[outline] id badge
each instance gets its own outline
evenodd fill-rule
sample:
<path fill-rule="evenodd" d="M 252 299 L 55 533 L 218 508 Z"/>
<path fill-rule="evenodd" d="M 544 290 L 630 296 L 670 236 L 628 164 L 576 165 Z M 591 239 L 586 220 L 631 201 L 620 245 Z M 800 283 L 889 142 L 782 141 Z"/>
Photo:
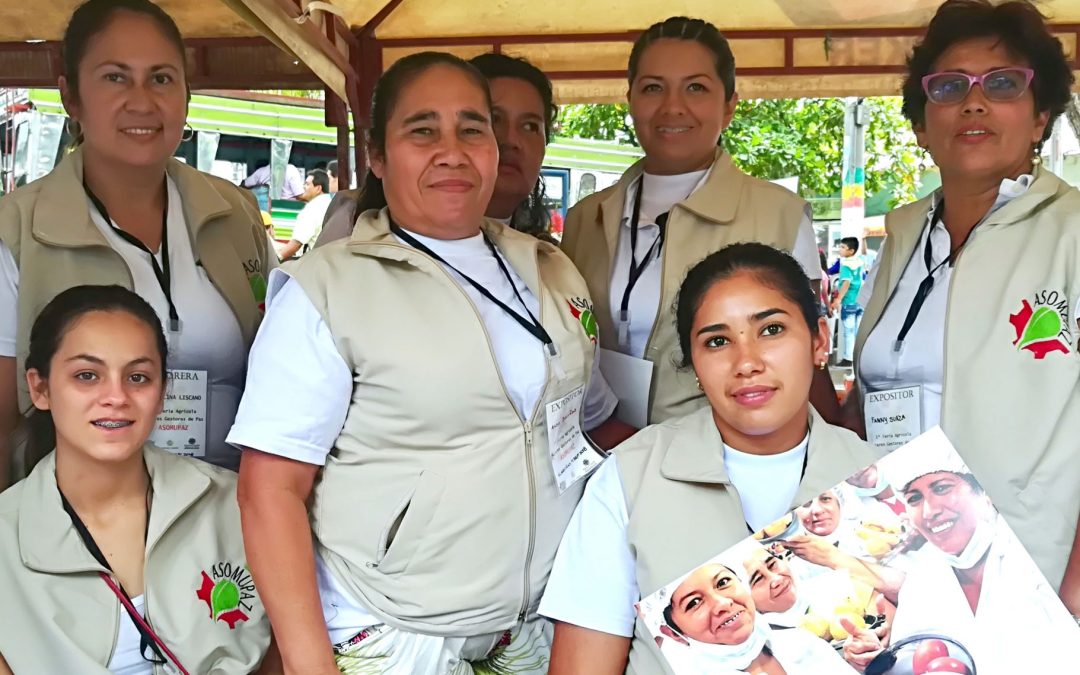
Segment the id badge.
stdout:
<path fill-rule="evenodd" d="M 864 418 L 867 437 L 867 441 L 879 448 L 890 451 L 912 440 L 922 433 L 921 409 L 921 387 L 916 385 L 869 392 L 864 394 Z"/>
<path fill-rule="evenodd" d="M 156 421 L 155 428 L 149 440 L 155 445 L 174 454 L 201 458 L 206 456 L 207 419 L 209 408 L 209 380 L 207 370 L 169 369 L 164 406 Z"/>
<path fill-rule="evenodd" d="M 602 462 L 603 457 L 586 438 L 581 426 L 581 421 L 585 396 L 585 387 L 581 386 L 561 398 L 546 405 L 546 418 L 549 446 L 549 455 L 556 483 L 561 495 L 575 483 L 589 474 Z"/>

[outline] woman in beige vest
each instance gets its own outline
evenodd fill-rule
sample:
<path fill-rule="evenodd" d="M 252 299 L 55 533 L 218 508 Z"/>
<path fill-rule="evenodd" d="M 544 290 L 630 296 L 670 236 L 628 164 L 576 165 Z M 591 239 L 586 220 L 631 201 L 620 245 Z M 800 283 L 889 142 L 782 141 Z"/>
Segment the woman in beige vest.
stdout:
<path fill-rule="evenodd" d="M 942 5 L 910 59 L 904 90 L 904 109 L 920 142 L 940 168 L 942 187 L 931 196 L 887 215 L 888 238 L 863 291 L 866 310 L 857 345 L 858 384 L 847 408 L 847 425 L 882 447 L 894 446 L 939 423 L 987 493 L 1070 609 L 1080 615 L 1080 556 L 1076 549 L 1080 494 L 1080 364 L 1076 340 L 1080 301 L 1080 193 L 1040 165 L 1040 150 L 1070 98 L 1073 68 L 1037 10 L 1027 2 L 992 3 L 981 0 L 952 0 Z"/>
<path fill-rule="evenodd" d="M 146 443 L 166 395 L 165 337 L 155 310 L 137 295 L 119 286 L 81 286 L 66 290 L 49 303 L 33 325 L 26 364 L 27 378 L 35 409 L 30 418 L 32 449 L 46 455 L 30 476 L 0 495 L 0 673 L 60 673 L 138 675 L 166 672 L 221 675 L 281 673 L 277 655 L 264 659 L 270 644 L 270 626 L 244 558 L 234 473 L 187 458 L 177 457 Z"/>
<path fill-rule="evenodd" d="M 486 80 L 472 66 L 448 54 L 428 52 L 405 57 L 386 71 L 375 88 L 369 144 L 373 172 L 366 178 L 361 213 L 350 237 L 316 249 L 271 279 L 269 310 L 252 353 L 247 389 L 229 441 L 243 446 L 240 499 L 253 573 L 263 587 L 287 671 L 300 674 L 363 673 L 460 675 L 487 668 L 503 673 L 546 673 L 551 627 L 535 611 L 561 536 L 583 489 L 584 478 L 601 458 L 584 440 L 583 430 L 606 448 L 626 429 L 607 421 L 616 404 L 594 361 L 596 330 L 584 281 L 558 248 L 484 217 L 499 165 Z M 291 393 L 286 415 L 278 407 L 282 390 Z"/>
<path fill-rule="evenodd" d="M 814 411 L 808 399 L 814 372 L 827 360 L 828 334 L 815 293 L 799 263 L 786 253 L 760 243 L 740 243 L 714 252 L 690 270 L 678 294 L 676 319 L 683 366 L 697 380 L 709 406 L 645 429 L 617 448 L 591 480 L 563 539 L 540 611 L 557 622 L 552 657 L 552 675 L 632 673 L 646 675 L 668 673 L 654 639 L 635 615 L 634 603 L 660 589 L 878 458 L 878 453 L 848 430 L 826 424 Z M 690 521 L 709 524 L 704 537 L 700 528 L 687 526 Z"/>
<path fill-rule="evenodd" d="M 546 194 L 541 173 L 547 145 L 551 140 L 557 113 L 551 82 L 543 72 L 524 58 L 516 58 L 502 54 L 486 53 L 469 60 L 487 79 L 492 96 L 494 131 L 499 147 L 499 171 L 492 196 L 485 215 L 501 221 L 515 229 L 554 243 L 550 230 L 551 218 L 544 202 Z M 326 217 L 326 222 L 315 247 L 349 236 L 358 214 L 357 205 L 360 190 L 348 190 L 339 194 L 331 205 Z"/>
<path fill-rule="evenodd" d="M 0 487 L 6 486 L 13 428 L 31 404 L 18 364 L 26 355 L 30 324 L 41 309 L 60 291 L 79 284 L 118 284 L 134 290 L 154 307 L 168 331 L 171 367 L 197 390 L 201 400 L 186 413 L 169 403 L 163 425 L 188 428 L 158 429 L 152 438 L 163 448 L 236 469 L 240 453 L 224 442 L 241 395 L 247 351 L 259 324 L 268 270 L 277 263 L 252 195 L 228 182 L 200 172 L 173 158 L 183 137 L 190 93 L 186 81 L 184 44 L 173 20 L 150 0 L 90 0 L 74 11 L 63 38 L 63 71 L 58 85 L 69 118 L 68 131 L 78 145 L 49 174 L 0 198 Z"/>
<path fill-rule="evenodd" d="M 678 341 L 669 311 L 685 272 L 708 253 L 738 241 L 760 241 L 793 253 L 816 287 L 821 275 L 818 249 L 808 204 L 786 189 L 741 173 L 720 144 L 721 135 L 733 117 L 739 99 L 735 89 L 735 60 L 728 43 L 715 26 L 699 19 L 674 17 L 650 27 L 636 40 L 630 56 L 628 98 L 634 129 L 646 156 L 626 172 L 618 183 L 579 202 L 568 213 L 562 247 L 583 274 L 596 304 L 602 347 L 630 358 L 612 358 L 610 364 L 632 370 L 652 381 L 647 420 L 653 423 L 691 412 L 707 403 L 688 373 L 675 369 Z M 838 412 L 835 390 L 826 372 L 815 377 L 815 404 L 828 419 Z"/>

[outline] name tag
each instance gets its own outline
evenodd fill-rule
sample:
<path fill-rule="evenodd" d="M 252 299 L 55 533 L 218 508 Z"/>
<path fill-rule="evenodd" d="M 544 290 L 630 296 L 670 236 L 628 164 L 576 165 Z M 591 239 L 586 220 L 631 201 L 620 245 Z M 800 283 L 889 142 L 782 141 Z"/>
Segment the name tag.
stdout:
<path fill-rule="evenodd" d="M 549 446 L 549 455 L 556 483 L 561 494 L 590 473 L 602 462 L 603 457 L 586 438 L 581 426 L 581 421 L 586 388 L 582 386 L 563 397 L 546 405 L 546 418 Z"/>
<path fill-rule="evenodd" d="M 171 369 L 168 373 L 168 379 L 163 410 L 156 420 L 156 425 L 150 439 L 155 445 L 174 454 L 201 458 L 206 455 L 207 416 L 209 405 L 208 373 L 204 370 L 191 370 Z"/>
<path fill-rule="evenodd" d="M 912 386 L 864 393 L 864 417 L 867 436 L 867 441 L 879 448 L 890 451 L 912 440 L 922 433 L 921 414 L 921 386 Z"/>

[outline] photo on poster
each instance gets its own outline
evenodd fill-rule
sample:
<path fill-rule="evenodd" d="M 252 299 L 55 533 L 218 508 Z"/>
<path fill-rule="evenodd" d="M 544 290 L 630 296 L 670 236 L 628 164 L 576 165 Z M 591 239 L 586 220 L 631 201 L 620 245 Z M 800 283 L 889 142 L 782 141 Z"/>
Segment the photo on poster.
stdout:
<path fill-rule="evenodd" d="M 1080 643 L 1080 628 L 941 430 L 936 427 L 640 601 L 636 608 L 673 673 L 827 675 L 862 673 L 869 675 L 993 675 L 1073 672 L 1072 646 Z"/>

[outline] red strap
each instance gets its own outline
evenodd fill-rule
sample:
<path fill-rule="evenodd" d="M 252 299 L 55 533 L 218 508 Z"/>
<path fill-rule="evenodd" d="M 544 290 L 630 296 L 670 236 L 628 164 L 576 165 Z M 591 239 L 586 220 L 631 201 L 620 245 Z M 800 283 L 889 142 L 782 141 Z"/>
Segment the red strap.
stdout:
<path fill-rule="evenodd" d="M 98 573 L 123 605 L 133 620 L 137 622 L 151 637 L 155 643 L 169 659 L 171 659 L 182 675 L 190 675 L 190 674 L 171 651 L 144 620 L 109 574 L 102 572 Z"/>

